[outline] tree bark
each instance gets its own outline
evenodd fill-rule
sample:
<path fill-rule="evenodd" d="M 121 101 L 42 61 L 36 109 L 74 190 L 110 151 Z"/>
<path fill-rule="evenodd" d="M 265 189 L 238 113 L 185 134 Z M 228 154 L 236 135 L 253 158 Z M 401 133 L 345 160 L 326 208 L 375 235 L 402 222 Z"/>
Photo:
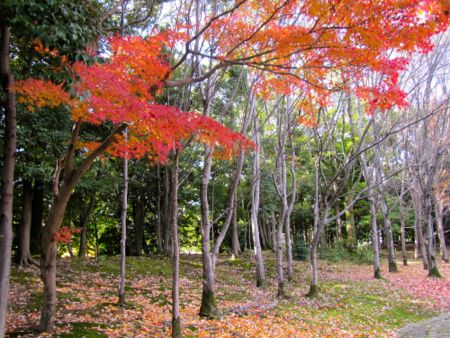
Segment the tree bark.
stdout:
<path fill-rule="evenodd" d="M 205 145 L 204 158 L 204 166 L 200 184 L 202 232 L 202 251 L 203 273 L 203 281 L 202 298 L 200 310 L 200 316 L 206 317 L 210 319 L 218 318 L 218 310 L 216 298 L 215 296 L 214 273 L 212 258 L 210 254 L 210 243 L 211 223 L 209 219 L 209 213 L 208 190 L 209 178 L 211 174 L 212 154 L 212 149 L 208 146 Z"/>
<path fill-rule="evenodd" d="M 436 196 L 434 205 L 435 209 L 436 223 L 438 236 L 439 240 L 441 257 L 444 262 L 449 263 L 449 258 L 448 251 L 446 245 L 444 228 L 443 219 L 443 205 L 439 198 L 437 197 Z"/>
<path fill-rule="evenodd" d="M 253 129 L 255 136 L 255 143 L 256 147 L 253 160 L 253 177 L 251 187 L 252 194 L 251 209 L 251 222 L 254 248 L 254 252 L 256 263 L 256 286 L 260 287 L 264 286 L 265 278 L 265 271 L 260 240 L 258 219 L 260 199 L 260 154 L 261 148 L 260 133 L 258 121 L 258 117 L 256 111 L 253 106 L 252 110 L 253 116 Z"/>
<path fill-rule="evenodd" d="M 407 258 L 406 244 L 405 231 L 406 223 L 407 211 L 404 205 L 402 194 L 400 197 L 400 213 L 401 239 L 402 255 L 403 265 L 406 266 L 408 265 Z"/>
<path fill-rule="evenodd" d="M 5 22 L 1 21 L 0 26 L 0 78 L 2 93 L 2 99 L 1 106 L 4 108 L 5 118 L 3 165 L 1 176 L 0 195 L 1 199 L 0 206 L 0 304 L 0 337 L 5 336 L 6 328 L 6 319 L 9 290 L 9 281 L 11 265 L 11 252 L 13 236 L 12 224 L 13 210 L 13 196 L 14 174 L 16 143 L 16 99 L 14 90 L 10 90 L 11 86 L 15 83 L 9 65 L 9 55 L 10 29 Z"/>
<path fill-rule="evenodd" d="M 380 261 L 379 241 L 377 221 L 377 214 L 376 201 L 374 198 L 370 198 L 369 201 L 370 206 L 371 224 L 371 228 L 372 244 L 374 255 L 373 267 L 374 273 L 374 278 L 378 279 L 382 278 L 381 274 Z"/>
<path fill-rule="evenodd" d="M 425 208 L 427 220 L 426 237 L 427 252 L 428 262 L 428 276 L 433 277 L 441 277 L 441 276 L 436 263 L 436 247 L 435 243 L 434 226 L 433 217 L 432 210 L 433 212 L 431 194 L 427 193 L 425 196 Z"/>
<path fill-rule="evenodd" d="M 170 180 L 169 167 L 166 165 L 164 173 L 164 204 L 163 208 L 164 218 L 163 217 L 164 223 L 164 250 L 166 255 L 169 255 L 171 251 L 170 240 L 170 209 L 171 205 L 170 196 Z"/>
<path fill-rule="evenodd" d="M 171 217 L 172 229 L 172 267 L 173 271 L 172 286 L 172 337 L 177 338 L 181 337 L 180 305 L 179 294 L 179 264 L 180 254 L 178 230 L 177 218 L 178 208 L 178 182 L 179 160 L 179 151 L 176 149 L 174 156 L 174 163 L 172 171 L 172 195 L 171 193 L 172 201 L 171 203 L 172 207 Z"/>
<path fill-rule="evenodd" d="M 32 211 L 32 183 L 28 180 L 23 180 L 23 191 L 22 222 L 20 227 L 19 236 L 19 244 L 18 261 L 18 265 L 24 267 L 31 265 L 31 264 L 38 265 L 36 261 L 33 260 L 31 255 L 30 248 L 31 225 Z"/>
<path fill-rule="evenodd" d="M 128 198 L 128 159 L 124 157 L 123 164 L 123 189 L 122 194 L 121 217 L 121 229 L 120 252 L 120 270 L 119 281 L 118 298 L 118 302 L 119 306 L 125 306 L 125 289 L 126 267 L 126 251 L 127 229 L 127 220 Z M 125 140 L 127 140 L 127 130 L 125 130 L 124 133 Z"/>
<path fill-rule="evenodd" d="M 235 195 L 233 211 L 232 230 L 232 257 L 235 258 L 239 256 L 241 252 L 239 240 L 238 228 L 237 217 L 237 194 Z"/>
<path fill-rule="evenodd" d="M 161 183 L 160 166 L 161 165 L 157 164 L 157 200 L 156 204 L 157 208 L 156 223 L 156 230 L 157 252 L 162 254 L 163 250 L 163 241 L 162 228 L 161 215 L 162 217 L 161 210 Z"/>
<path fill-rule="evenodd" d="M 356 227 L 353 209 L 353 207 L 349 207 L 347 211 L 345 212 L 346 222 L 345 226 L 347 235 L 346 242 L 347 247 L 353 250 L 356 248 L 356 240 L 357 242 L 356 235 Z M 347 194 L 345 197 L 345 206 L 346 206 L 352 202 L 353 198 L 352 194 Z"/>

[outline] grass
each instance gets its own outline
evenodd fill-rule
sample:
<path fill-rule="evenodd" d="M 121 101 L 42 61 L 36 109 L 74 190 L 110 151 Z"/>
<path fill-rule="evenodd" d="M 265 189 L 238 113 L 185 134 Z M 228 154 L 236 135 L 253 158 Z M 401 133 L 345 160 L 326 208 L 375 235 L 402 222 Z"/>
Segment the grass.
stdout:
<path fill-rule="evenodd" d="M 196 336 L 210 332 L 221 332 L 245 336 L 258 335 L 258 329 L 271 329 L 293 331 L 294 335 L 307 336 L 312 332 L 322 335 L 336 336 L 368 331 L 367 336 L 384 336 L 392 334 L 392 330 L 436 315 L 436 311 L 428 309 L 423 301 L 414 298 L 401 290 L 394 290 L 387 279 L 377 280 L 371 278 L 372 273 L 371 266 L 345 262 L 320 261 L 319 295 L 312 299 L 304 298 L 309 286 L 309 264 L 305 262 L 295 262 L 294 282 L 285 284 L 288 297 L 279 301 L 277 306 L 266 311 L 258 311 L 259 305 L 273 302 L 276 291 L 275 266 L 275 255 L 270 252 L 264 252 L 267 276 L 266 286 L 260 290 L 254 286 L 255 268 L 250 253 L 233 260 L 223 257 L 218 261 L 216 273 L 217 300 L 221 309 L 247 307 L 244 313 L 237 316 L 229 315 L 222 320 L 212 321 L 199 320 L 197 315 L 200 302 L 202 280 L 201 255 L 181 255 L 181 290 L 182 319 L 185 336 Z M 121 308 L 117 306 L 118 257 L 103 256 L 96 259 L 65 258 L 58 261 L 58 290 L 57 337 L 103 337 L 114 335 L 158 336 L 170 334 L 171 278 L 171 260 L 162 256 L 140 257 L 127 257 L 127 277 L 126 294 L 127 306 Z M 34 337 L 33 328 L 37 326 L 42 299 L 38 270 L 34 268 L 19 270 L 13 268 L 11 280 L 12 290 L 11 312 L 23 321 L 17 320 L 10 335 Z M 284 331 L 273 334 L 283 335 Z M 449 274 L 446 267 L 444 274 Z"/>

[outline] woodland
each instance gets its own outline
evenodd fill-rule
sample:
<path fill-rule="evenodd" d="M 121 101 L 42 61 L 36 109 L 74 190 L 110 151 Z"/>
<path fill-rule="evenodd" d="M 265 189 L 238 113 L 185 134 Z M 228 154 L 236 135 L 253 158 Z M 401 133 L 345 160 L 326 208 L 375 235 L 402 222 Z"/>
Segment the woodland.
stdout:
<path fill-rule="evenodd" d="M 449 255 L 450 227 L 449 2 L 442 0 L 102 0 L 3 0 L 0 4 L 0 164 L 0 337 L 393 337 L 402 326 L 450 311 L 450 274 Z"/>

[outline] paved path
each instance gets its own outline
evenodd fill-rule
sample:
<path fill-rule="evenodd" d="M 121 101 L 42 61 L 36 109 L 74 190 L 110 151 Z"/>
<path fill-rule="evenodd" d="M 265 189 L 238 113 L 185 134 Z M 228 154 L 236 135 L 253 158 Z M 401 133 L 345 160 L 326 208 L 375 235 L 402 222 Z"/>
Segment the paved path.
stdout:
<path fill-rule="evenodd" d="M 450 311 L 449 313 L 445 313 L 437 317 L 432 318 L 428 320 L 423 321 L 411 324 L 405 327 L 398 331 L 397 336 L 399 338 L 450 338 Z"/>

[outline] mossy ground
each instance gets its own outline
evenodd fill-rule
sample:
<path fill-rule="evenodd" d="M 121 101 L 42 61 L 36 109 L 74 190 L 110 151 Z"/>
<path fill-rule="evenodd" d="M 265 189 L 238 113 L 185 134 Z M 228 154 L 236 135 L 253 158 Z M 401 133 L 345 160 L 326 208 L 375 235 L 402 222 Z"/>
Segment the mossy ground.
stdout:
<path fill-rule="evenodd" d="M 264 255 L 266 266 L 266 285 L 263 289 L 255 287 L 255 269 L 250 252 L 234 260 L 222 256 L 217 264 L 216 279 L 216 300 L 225 317 L 215 320 L 200 319 L 198 315 L 202 290 L 201 255 L 181 255 L 181 326 L 184 335 L 193 337 L 209 334 L 217 336 L 233 334 L 248 337 L 262 334 L 260 330 L 272 330 L 276 335 L 312 336 L 329 335 L 333 337 L 356 335 L 363 331 L 367 336 L 390 336 L 393 331 L 407 324 L 434 316 L 441 308 L 432 309 L 427 301 L 409 294 L 405 290 L 394 288 L 390 281 L 386 262 L 382 262 L 383 279 L 374 279 L 372 266 L 341 262 L 319 261 L 319 293 L 313 298 L 304 297 L 309 289 L 309 264 L 305 262 L 295 262 L 294 282 L 285 282 L 285 292 L 287 297 L 277 300 L 276 306 L 265 306 L 275 301 L 277 288 L 275 276 L 275 255 L 267 251 Z M 58 300 L 56 324 L 58 337 L 102 337 L 115 335 L 168 336 L 171 329 L 171 260 L 165 256 L 127 257 L 126 307 L 117 307 L 118 270 L 118 257 L 59 259 L 58 264 Z M 11 280 L 11 297 L 8 329 L 10 336 L 38 337 L 36 329 L 38 324 L 42 289 L 37 268 L 20 270 L 13 268 Z M 450 269 L 448 265 L 439 265 L 444 281 L 450 279 Z M 402 270 L 421 266 L 413 260 L 408 267 L 401 267 L 395 278 L 401 278 Z M 419 269 L 413 273 L 422 273 L 427 282 L 426 272 Z"/>

